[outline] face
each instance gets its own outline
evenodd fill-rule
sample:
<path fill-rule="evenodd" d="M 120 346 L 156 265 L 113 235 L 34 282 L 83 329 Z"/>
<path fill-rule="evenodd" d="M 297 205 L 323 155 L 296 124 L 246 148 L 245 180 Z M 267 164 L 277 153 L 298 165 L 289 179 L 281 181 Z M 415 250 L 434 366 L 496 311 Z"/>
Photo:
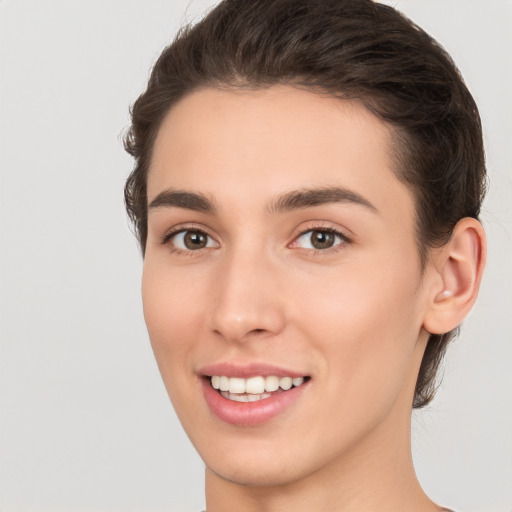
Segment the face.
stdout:
<path fill-rule="evenodd" d="M 333 469 L 403 434 L 402 426 L 409 421 L 414 386 L 427 334 L 421 329 L 426 301 L 414 231 L 414 202 L 411 192 L 394 176 L 390 157 L 393 131 L 360 105 L 282 86 L 274 86 L 264 90 L 234 91 L 203 89 L 190 94 L 169 112 L 158 133 L 148 180 L 148 235 L 143 277 L 144 314 L 154 352 L 169 396 L 185 429 L 211 473 L 230 482 L 257 485 L 293 482 L 326 468 Z"/>

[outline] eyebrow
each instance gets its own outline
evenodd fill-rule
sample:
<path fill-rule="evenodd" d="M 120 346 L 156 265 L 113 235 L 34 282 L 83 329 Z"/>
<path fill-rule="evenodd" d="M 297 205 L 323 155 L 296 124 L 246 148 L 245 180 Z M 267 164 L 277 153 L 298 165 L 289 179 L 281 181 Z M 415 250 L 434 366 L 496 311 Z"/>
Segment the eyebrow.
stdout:
<path fill-rule="evenodd" d="M 215 213 L 216 209 L 212 201 L 204 195 L 199 193 L 189 192 L 180 190 L 168 189 L 157 195 L 151 202 L 148 207 L 150 209 L 164 207 L 176 207 L 201 212 L 212 214 Z"/>
<path fill-rule="evenodd" d="M 351 203 L 361 205 L 372 211 L 377 212 L 377 208 L 369 201 L 359 194 L 346 188 L 329 186 L 327 187 L 308 189 L 301 189 L 288 192 L 280 196 L 269 204 L 267 208 L 270 214 L 274 214 L 294 210 L 307 208 L 332 203 Z M 172 189 L 168 189 L 158 194 L 151 202 L 148 207 L 150 209 L 164 207 L 176 207 L 211 214 L 216 213 L 216 208 L 212 200 L 200 193 Z"/>
<path fill-rule="evenodd" d="M 289 192 L 276 199 L 269 207 L 269 212 L 274 213 L 307 208 L 330 203 L 352 203 L 364 206 L 374 212 L 378 212 L 377 208 L 369 201 L 359 194 L 346 188 L 329 186 L 320 188 L 308 189 L 301 189 Z"/>

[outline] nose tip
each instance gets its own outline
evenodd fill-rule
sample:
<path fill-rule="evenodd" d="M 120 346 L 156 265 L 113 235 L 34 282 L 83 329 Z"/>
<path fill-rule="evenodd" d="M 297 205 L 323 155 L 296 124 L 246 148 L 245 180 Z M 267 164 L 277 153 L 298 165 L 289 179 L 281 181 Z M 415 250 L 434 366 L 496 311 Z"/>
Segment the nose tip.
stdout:
<path fill-rule="evenodd" d="M 284 326 L 285 315 L 281 302 L 282 294 L 278 294 L 277 281 L 271 269 L 262 267 L 261 260 L 258 265 L 251 266 L 246 258 L 243 265 L 230 264 L 225 272 L 219 273 L 215 291 L 216 299 L 210 313 L 210 324 L 212 330 L 223 338 L 232 342 L 242 342 L 271 336 L 279 333 Z"/>
<path fill-rule="evenodd" d="M 251 309 L 251 305 L 247 304 L 245 313 L 241 313 L 231 314 L 227 311 L 217 310 L 214 318 L 213 329 L 220 336 L 228 341 L 241 343 L 260 338 L 277 334 L 281 329 L 281 321 L 276 315 L 273 319 L 269 314 L 265 314 L 255 309 Z"/>

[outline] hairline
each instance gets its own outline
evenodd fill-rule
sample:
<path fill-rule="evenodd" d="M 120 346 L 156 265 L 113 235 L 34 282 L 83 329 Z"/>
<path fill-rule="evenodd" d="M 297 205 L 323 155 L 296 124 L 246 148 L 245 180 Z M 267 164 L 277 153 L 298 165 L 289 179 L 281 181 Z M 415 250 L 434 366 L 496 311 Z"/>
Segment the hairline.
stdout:
<path fill-rule="evenodd" d="M 147 185 L 152 164 L 155 145 L 158 135 L 165 120 L 176 106 L 192 94 L 209 89 L 231 92 L 248 90 L 255 91 L 264 90 L 277 85 L 284 85 L 322 96 L 327 96 L 342 101 L 349 101 L 359 104 L 388 127 L 388 143 L 387 152 L 390 159 L 390 169 L 398 180 L 406 186 L 412 194 L 414 211 L 414 227 L 417 250 L 420 258 L 421 270 L 424 274 L 429 259 L 430 247 L 422 239 L 422 228 L 420 220 L 420 200 L 418 187 L 406 179 L 407 174 L 405 171 L 409 158 L 405 150 L 409 137 L 404 129 L 395 125 L 381 116 L 370 106 L 375 95 L 367 93 L 355 96 L 346 91 L 334 91 L 314 83 L 309 84 L 297 77 L 272 81 L 253 82 L 240 75 L 236 74 L 224 79 L 214 79 L 202 82 L 183 92 L 179 98 L 169 102 L 171 104 L 162 113 L 159 122 L 155 124 L 155 128 L 148 140 L 149 144 L 148 161 L 144 174 L 145 200 L 145 205 L 143 215 L 145 226 L 145 238 L 141 242 L 144 257 L 147 235 L 147 227 L 149 206 L 148 202 Z"/>

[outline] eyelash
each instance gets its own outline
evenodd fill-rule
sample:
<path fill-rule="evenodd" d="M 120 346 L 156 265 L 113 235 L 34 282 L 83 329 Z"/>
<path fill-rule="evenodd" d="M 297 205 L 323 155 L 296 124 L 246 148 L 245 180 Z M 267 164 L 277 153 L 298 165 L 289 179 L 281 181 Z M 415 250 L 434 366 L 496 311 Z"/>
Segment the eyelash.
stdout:
<path fill-rule="evenodd" d="M 180 255 L 189 256 L 193 256 L 195 251 L 191 249 L 187 250 L 179 248 L 170 243 L 173 238 L 182 233 L 193 232 L 201 234 L 208 238 L 208 239 L 213 240 L 213 237 L 208 234 L 205 230 L 197 226 L 191 225 L 186 226 L 181 226 L 174 229 L 167 233 L 164 237 L 162 241 L 162 245 L 167 245 L 172 253 L 176 253 Z"/>
<path fill-rule="evenodd" d="M 289 247 L 296 243 L 300 238 L 309 233 L 318 232 L 322 232 L 331 234 L 341 240 L 341 242 L 331 247 L 324 249 L 319 249 L 309 248 L 305 249 L 314 255 L 335 252 L 342 250 L 345 245 L 352 243 L 351 239 L 340 231 L 329 226 L 322 225 L 318 225 L 312 226 L 298 233 L 293 240 L 288 246 Z M 213 241 L 213 238 L 204 229 L 194 226 L 183 226 L 174 229 L 166 234 L 162 241 L 162 245 L 168 245 L 172 253 L 177 253 L 181 255 L 193 256 L 194 252 L 199 251 L 199 249 L 194 250 L 190 249 L 187 250 L 176 247 L 169 243 L 174 237 L 181 233 L 194 232 L 201 234 Z"/>
<path fill-rule="evenodd" d="M 350 238 L 340 231 L 330 226 L 326 226 L 321 224 L 318 224 L 302 231 L 294 238 L 292 244 L 296 244 L 300 238 L 309 233 L 318 232 L 328 233 L 340 239 L 340 243 L 328 248 L 322 249 L 309 248 L 305 250 L 311 251 L 311 254 L 316 255 L 324 255 L 327 253 L 337 252 L 343 249 L 347 244 L 351 244 L 352 242 L 351 238 Z"/>

